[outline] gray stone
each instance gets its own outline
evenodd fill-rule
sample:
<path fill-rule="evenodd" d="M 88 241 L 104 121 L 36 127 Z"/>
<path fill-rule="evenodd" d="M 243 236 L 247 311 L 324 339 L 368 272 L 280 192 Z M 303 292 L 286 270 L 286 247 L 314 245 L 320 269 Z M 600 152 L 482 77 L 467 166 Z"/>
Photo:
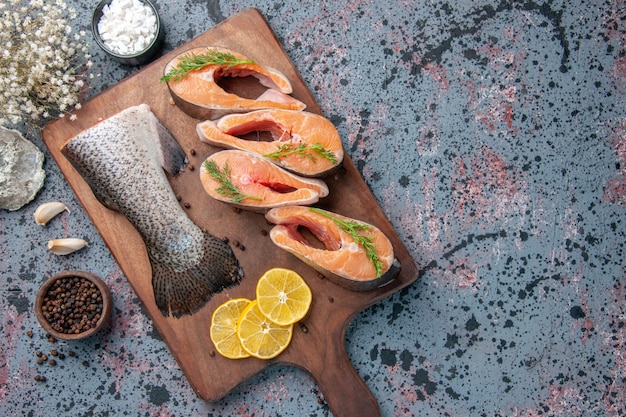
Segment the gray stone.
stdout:
<path fill-rule="evenodd" d="M 46 174 L 43 169 L 44 155 L 33 143 L 23 137 L 20 132 L 0 127 L 0 208 L 12 211 L 17 210 L 32 201 L 44 184 Z"/>

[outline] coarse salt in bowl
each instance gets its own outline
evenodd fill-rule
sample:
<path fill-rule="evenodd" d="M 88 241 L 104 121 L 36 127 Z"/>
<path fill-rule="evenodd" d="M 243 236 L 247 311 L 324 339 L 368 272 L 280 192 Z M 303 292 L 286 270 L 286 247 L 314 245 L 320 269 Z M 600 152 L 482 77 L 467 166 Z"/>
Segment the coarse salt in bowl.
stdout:
<path fill-rule="evenodd" d="M 164 38 L 164 33 L 157 10 L 149 0 L 102 0 L 95 8 L 92 18 L 92 30 L 97 44 L 109 55 L 119 62 L 128 65 L 141 65 L 150 61 L 161 48 Z"/>

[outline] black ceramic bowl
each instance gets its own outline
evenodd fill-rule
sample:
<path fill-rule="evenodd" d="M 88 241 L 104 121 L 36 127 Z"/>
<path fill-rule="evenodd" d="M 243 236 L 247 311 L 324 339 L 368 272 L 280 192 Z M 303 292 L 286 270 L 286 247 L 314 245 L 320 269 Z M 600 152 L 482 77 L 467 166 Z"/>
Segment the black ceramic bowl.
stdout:
<path fill-rule="evenodd" d="M 113 306 L 111 293 L 106 284 L 97 276 L 88 272 L 75 270 L 58 273 L 51 277 L 43 283 L 37 294 L 35 302 L 35 311 L 37 319 L 44 330 L 49 334 L 58 339 L 69 340 L 80 340 L 91 336 L 100 331 L 109 321 Z"/>
<path fill-rule="evenodd" d="M 148 0 L 139 0 L 144 4 L 151 8 L 154 13 L 156 20 L 156 35 L 152 41 L 143 50 L 128 54 L 123 54 L 112 50 L 107 47 L 98 30 L 98 25 L 103 15 L 103 8 L 111 3 L 114 0 L 101 0 L 94 10 L 92 17 L 92 30 L 95 41 L 107 54 L 120 63 L 131 66 L 136 66 L 145 64 L 151 61 L 161 49 L 165 36 L 165 32 L 161 23 L 159 15 L 154 5 Z"/>

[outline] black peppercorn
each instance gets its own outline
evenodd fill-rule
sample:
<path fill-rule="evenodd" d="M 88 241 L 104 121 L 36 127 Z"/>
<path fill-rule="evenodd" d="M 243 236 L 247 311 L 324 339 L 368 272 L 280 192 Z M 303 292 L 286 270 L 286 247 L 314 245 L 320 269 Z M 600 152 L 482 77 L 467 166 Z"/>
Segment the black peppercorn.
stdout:
<path fill-rule="evenodd" d="M 103 309 L 102 295 L 96 285 L 83 277 L 64 277 L 57 280 L 51 285 L 43 300 L 42 311 L 43 316 L 54 330 L 66 334 L 79 334 L 94 327 L 100 319 Z M 49 342 L 54 343 L 57 339 L 47 334 Z M 52 357 L 56 355 L 51 352 Z"/>

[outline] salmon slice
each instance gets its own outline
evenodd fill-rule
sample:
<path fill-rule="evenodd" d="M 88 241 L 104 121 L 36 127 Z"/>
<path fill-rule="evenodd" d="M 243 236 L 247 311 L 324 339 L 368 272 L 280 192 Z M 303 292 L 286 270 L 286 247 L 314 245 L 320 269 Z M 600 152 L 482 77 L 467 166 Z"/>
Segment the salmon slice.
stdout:
<path fill-rule="evenodd" d="M 400 269 L 400 264 L 394 256 L 393 248 L 388 238 L 376 226 L 338 214 L 312 207 L 292 206 L 272 209 L 266 213 L 266 219 L 275 225 L 270 232 L 270 238 L 279 247 L 291 253 L 326 276 L 330 280 L 353 291 L 364 291 L 374 289 L 384 285 L 395 279 Z M 303 229 L 308 230 L 319 242 L 306 238 Z M 356 237 L 347 230 L 355 230 Z"/>
<path fill-rule="evenodd" d="M 307 178 L 300 177 L 283 169 L 260 156 L 246 151 L 236 150 L 225 150 L 213 154 L 206 159 L 202 165 L 200 172 L 200 179 L 205 190 L 213 198 L 249 210 L 263 212 L 271 208 L 289 205 L 311 205 L 328 195 L 329 190 L 325 182 L 319 179 Z"/>
<path fill-rule="evenodd" d="M 282 167 L 297 174 L 309 177 L 316 177 L 328 174 L 342 163 L 344 153 L 340 137 L 334 125 L 324 117 L 310 112 L 278 109 L 263 109 L 241 114 L 226 115 L 216 121 L 208 120 L 197 124 L 197 133 L 202 141 L 216 146 L 233 149 L 246 150 L 266 157 Z M 253 132 L 270 132 L 272 141 L 249 139 L 238 137 Z"/>
<path fill-rule="evenodd" d="M 292 87 L 286 76 L 278 70 L 260 65 L 243 55 L 225 48 L 209 46 L 192 49 L 177 56 L 165 66 L 163 80 L 167 81 L 168 88 L 175 103 L 179 108 L 192 117 L 205 120 L 218 118 L 226 114 L 246 112 L 266 108 L 278 108 L 294 110 L 303 110 L 307 105 L 291 96 Z M 246 92 L 255 98 L 244 97 L 235 93 L 225 91 L 218 83 L 221 79 L 235 77 L 255 77 L 261 85 L 253 89 L 249 88 Z M 187 72 L 185 61 L 194 60 L 193 69 Z M 178 76 L 174 75 L 178 69 L 183 72 Z M 259 89 L 264 92 L 259 94 Z"/>

